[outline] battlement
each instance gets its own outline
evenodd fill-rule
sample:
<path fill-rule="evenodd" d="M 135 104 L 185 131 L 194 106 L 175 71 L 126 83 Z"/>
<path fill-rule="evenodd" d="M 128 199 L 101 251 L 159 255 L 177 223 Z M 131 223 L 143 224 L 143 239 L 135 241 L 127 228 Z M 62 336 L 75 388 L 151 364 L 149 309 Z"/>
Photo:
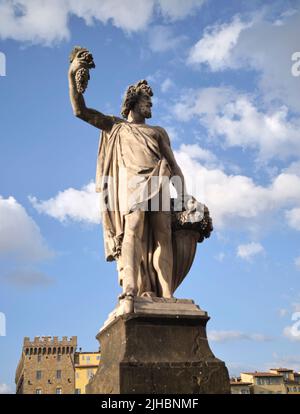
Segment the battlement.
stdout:
<path fill-rule="evenodd" d="M 26 355 L 39 354 L 54 354 L 58 353 L 67 354 L 72 354 L 76 351 L 77 343 L 77 336 L 70 337 L 64 336 L 60 339 L 56 336 L 53 337 L 49 336 L 37 336 L 31 341 L 29 337 L 25 337 L 23 343 L 23 351 Z"/>
<path fill-rule="evenodd" d="M 60 340 L 58 336 L 51 337 L 53 336 L 37 336 L 31 341 L 29 337 L 24 337 L 23 347 L 24 346 L 49 346 L 53 345 L 68 346 L 77 346 L 77 336 L 70 337 L 69 340 L 67 336 L 63 336 Z"/>

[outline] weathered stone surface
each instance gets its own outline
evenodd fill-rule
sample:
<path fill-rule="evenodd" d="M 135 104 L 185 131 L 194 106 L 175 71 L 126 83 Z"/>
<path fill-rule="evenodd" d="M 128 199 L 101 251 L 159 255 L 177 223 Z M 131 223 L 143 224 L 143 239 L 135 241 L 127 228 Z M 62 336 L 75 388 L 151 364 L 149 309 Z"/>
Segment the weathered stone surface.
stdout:
<path fill-rule="evenodd" d="M 140 297 L 135 306 L 138 312 L 118 316 L 104 327 L 96 337 L 101 343 L 102 362 L 95 376 L 87 386 L 87 392 L 96 394 L 109 393 L 146 393 L 153 394 L 168 393 L 173 394 L 182 393 L 193 394 L 216 393 L 230 393 L 228 372 L 225 364 L 214 356 L 208 344 L 206 333 L 206 324 L 209 319 L 206 313 L 190 302 L 153 302 L 152 306 L 165 305 L 169 308 L 170 313 L 142 313 L 140 300 L 145 300 L 150 308 L 149 300 Z M 190 307 L 190 313 L 185 309 L 185 314 L 180 307 Z"/>
<path fill-rule="evenodd" d="M 122 105 L 122 118 L 104 114 L 87 106 L 83 95 L 88 85 L 91 70 L 95 65 L 92 54 L 85 48 L 76 46 L 70 54 L 69 83 L 70 99 L 74 114 L 81 119 L 102 130 L 97 159 L 96 188 L 100 195 L 100 200 L 106 260 L 117 262 L 119 280 L 124 296 L 151 296 L 171 298 L 188 273 L 195 257 L 197 244 L 209 237 L 213 228 L 208 208 L 187 193 L 184 176 L 175 158 L 167 131 L 159 126 L 148 125 L 145 121 L 152 117 L 152 102 L 153 90 L 145 78 L 127 88 Z M 173 200 L 170 193 L 171 180 L 178 196 Z M 134 312 L 128 301 L 123 312 Z"/>
<path fill-rule="evenodd" d="M 200 309 L 198 305 L 195 305 L 193 300 L 185 299 L 149 297 L 135 297 L 131 304 L 127 304 L 132 300 L 128 298 L 121 299 L 114 311 L 110 313 L 108 319 L 104 322 L 104 327 L 108 325 L 117 318 L 117 317 L 127 313 L 126 310 L 130 306 L 132 309 L 133 313 L 137 314 L 170 315 L 194 315 L 207 316 L 206 312 Z"/>

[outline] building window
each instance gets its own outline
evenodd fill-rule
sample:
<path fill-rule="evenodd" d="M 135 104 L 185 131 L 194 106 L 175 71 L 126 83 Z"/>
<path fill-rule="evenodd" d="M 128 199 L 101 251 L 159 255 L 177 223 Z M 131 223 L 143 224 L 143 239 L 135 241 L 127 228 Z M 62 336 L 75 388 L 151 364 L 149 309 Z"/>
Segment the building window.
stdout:
<path fill-rule="evenodd" d="M 61 360 L 61 354 L 58 354 L 57 357 L 57 361 L 60 362 Z"/>
<path fill-rule="evenodd" d="M 40 361 L 41 363 L 42 356 L 40 355 L 39 354 L 37 359 L 39 363 Z"/>
<path fill-rule="evenodd" d="M 81 389 L 77 388 L 75 390 L 75 394 L 81 394 Z"/>
<path fill-rule="evenodd" d="M 36 379 L 39 380 L 42 378 L 42 371 L 38 370 L 37 372 L 36 370 Z"/>
<path fill-rule="evenodd" d="M 77 373 L 76 371 L 76 379 L 79 379 L 79 375 L 80 376 L 78 371 Z"/>
<path fill-rule="evenodd" d="M 86 359 L 87 362 L 90 362 L 90 356 L 87 356 Z"/>
<path fill-rule="evenodd" d="M 293 391 L 296 392 L 297 392 L 297 387 L 293 387 Z"/>
<path fill-rule="evenodd" d="M 61 379 L 61 370 L 57 370 L 56 373 L 56 379 Z"/>
<path fill-rule="evenodd" d="M 36 389 L 35 394 L 42 394 L 42 389 Z"/>
<path fill-rule="evenodd" d="M 56 394 L 62 394 L 62 388 L 58 387 L 57 389 L 56 387 Z"/>
<path fill-rule="evenodd" d="M 99 355 L 95 358 L 99 361 L 100 360 L 100 356 Z"/>

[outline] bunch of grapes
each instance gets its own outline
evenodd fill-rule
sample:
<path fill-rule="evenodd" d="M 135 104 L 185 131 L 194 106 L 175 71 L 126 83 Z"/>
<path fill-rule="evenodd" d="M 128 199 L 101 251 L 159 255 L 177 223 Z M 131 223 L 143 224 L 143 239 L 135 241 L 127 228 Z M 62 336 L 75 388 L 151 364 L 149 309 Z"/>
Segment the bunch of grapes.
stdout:
<path fill-rule="evenodd" d="M 78 69 L 78 70 L 75 75 L 76 86 L 78 93 L 84 93 L 88 85 L 88 82 L 90 78 L 89 71 L 87 68 L 81 67 L 83 68 Z"/>

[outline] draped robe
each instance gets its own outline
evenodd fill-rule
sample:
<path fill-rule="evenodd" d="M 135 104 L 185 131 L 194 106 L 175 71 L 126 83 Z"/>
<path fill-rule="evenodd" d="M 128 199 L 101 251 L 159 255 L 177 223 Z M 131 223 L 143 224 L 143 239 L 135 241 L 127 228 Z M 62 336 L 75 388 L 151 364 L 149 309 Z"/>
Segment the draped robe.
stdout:
<path fill-rule="evenodd" d="M 110 132 L 103 131 L 101 136 L 98 154 L 96 178 L 96 191 L 100 192 L 105 254 L 107 261 L 117 260 L 120 284 L 122 285 L 122 242 L 124 234 L 125 216 L 136 209 L 146 209 L 149 202 L 162 193 L 170 200 L 168 178 L 172 175 L 166 159 L 161 155 L 159 140 L 165 138 L 163 128 L 149 126 L 145 124 L 133 124 L 115 117 L 115 122 Z M 142 245 L 142 259 L 137 280 L 138 296 L 147 291 L 154 292 L 157 296 L 161 296 L 157 275 L 152 263 L 153 253 L 153 233 L 149 223 L 149 214 L 146 210 L 145 214 Z"/>

